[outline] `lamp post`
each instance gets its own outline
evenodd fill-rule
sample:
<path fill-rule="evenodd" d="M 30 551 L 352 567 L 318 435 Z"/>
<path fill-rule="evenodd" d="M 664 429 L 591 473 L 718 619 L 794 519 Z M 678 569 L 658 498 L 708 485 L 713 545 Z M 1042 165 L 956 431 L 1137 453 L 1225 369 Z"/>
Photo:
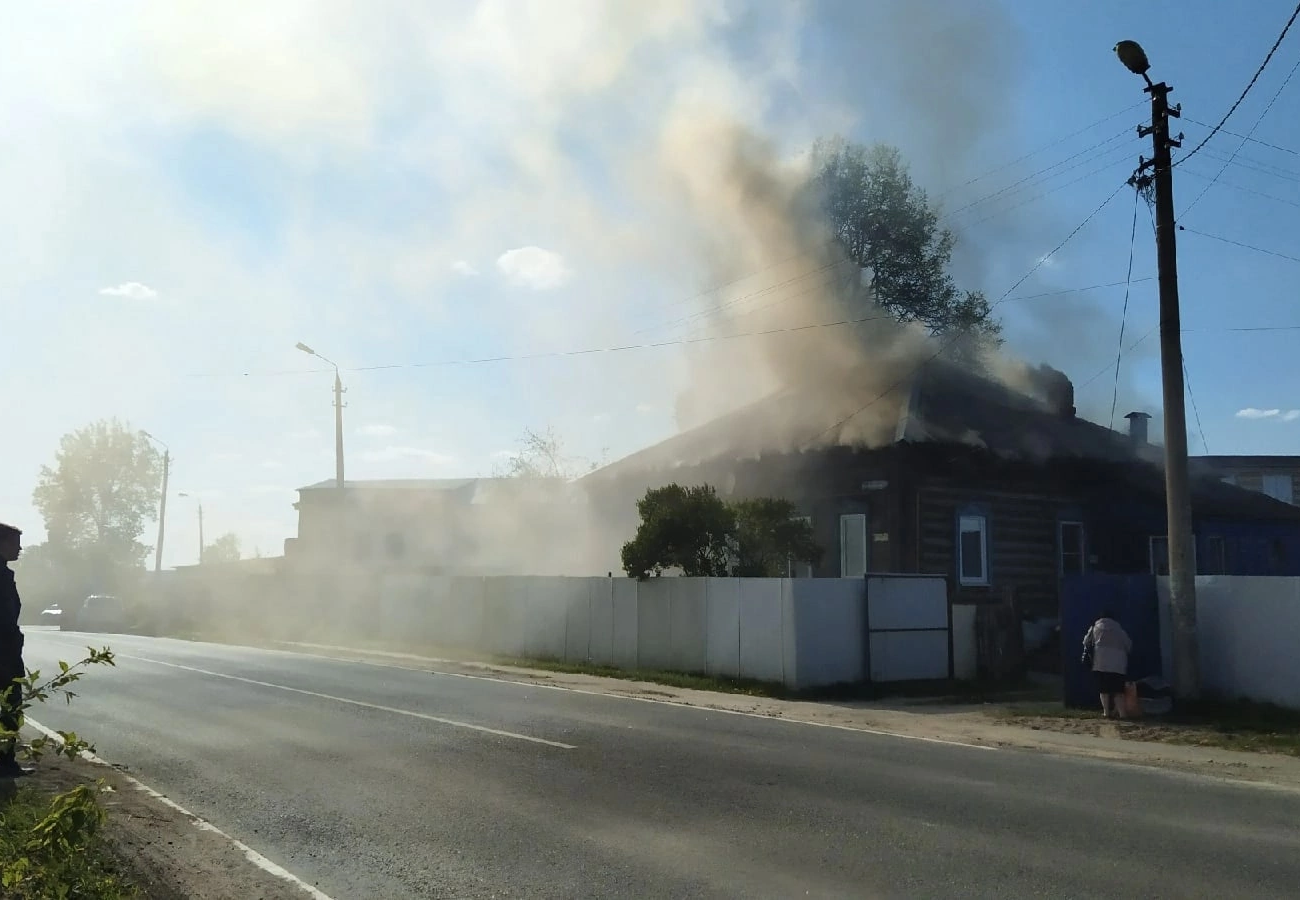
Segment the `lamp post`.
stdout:
<path fill-rule="evenodd" d="M 197 503 L 198 526 L 199 532 L 199 565 L 203 565 L 204 547 L 203 518 L 203 509 L 201 499 L 197 497 L 193 497 Z M 192 498 L 191 494 L 183 492 L 179 492 L 177 497 Z"/>
<path fill-rule="evenodd" d="M 140 433 L 147 439 L 163 447 L 164 451 L 161 494 L 159 506 L 158 535 L 155 553 L 155 574 L 160 573 L 165 531 L 165 519 L 170 463 L 169 449 L 166 444 L 145 430 Z"/>
<path fill-rule="evenodd" d="M 313 349 L 300 341 L 295 347 L 300 351 L 317 358 L 334 368 L 335 376 L 334 388 L 335 424 L 336 487 L 341 491 L 344 487 L 343 415 L 343 404 L 342 395 L 344 391 L 341 381 L 339 367 L 332 361 L 318 353 Z"/>
<path fill-rule="evenodd" d="M 1172 88 L 1164 82 L 1154 83 L 1147 73 L 1150 67 L 1145 51 L 1136 41 L 1120 41 L 1114 49 L 1123 66 L 1146 81 L 1144 91 L 1151 96 L 1151 125 L 1138 127 L 1139 137 L 1152 136 L 1153 159 L 1141 159 L 1137 174 L 1129 181 L 1137 189 L 1154 188 L 1159 300 L 1159 316 L 1165 439 L 1165 461 L 1170 610 L 1173 628 L 1172 667 L 1175 694 L 1182 699 L 1197 699 L 1200 689 L 1196 599 L 1194 538 L 1191 506 L 1176 251 L 1176 226 L 1174 210 L 1171 149 L 1181 146 L 1181 139 L 1170 136 L 1169 119 L 1181 117 L 1181 106 L 1169 107 L 1168 96 Z"/>

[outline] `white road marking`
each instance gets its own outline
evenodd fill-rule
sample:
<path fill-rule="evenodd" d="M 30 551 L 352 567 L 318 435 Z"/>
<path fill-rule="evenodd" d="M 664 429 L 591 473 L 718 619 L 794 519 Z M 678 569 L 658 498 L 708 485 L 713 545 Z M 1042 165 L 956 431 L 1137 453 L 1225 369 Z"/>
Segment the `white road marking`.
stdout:
<path fill-rule="evenodd" d="M 442 671 L 363 659 L 351 659 L 319 653 L 311 653 L 295 650 L 277 650 L 233 644 L 209 644 L 209 646 L 240 649 L 280 656 L 296 656 L 383 668 L 419 672 L 436 676 L 485 681 L 531 688 L 536 688 L 611 699 L 656 704 L 709 713 L 716 713 L 791 724 L 816 727 L 925 743 L 990 751 L 1000 751 L 1014 748 L 916 735 L 887 730 L 785 717 L 688 703 L 683 701 L 612 693 L 494 676 Z M 368 652 L 327 645 L 295 645 L 300 646 L 312 646 L 344 652 L 362 654 Z M 429 661 L 454 664 L 458 661 L 435 658 L 426 658 L 403 654 L 413 660 L 425 658 Z M 544 743 L 551 743 L 539 739 L 518 735 L 510 735 Z M 176 639 L 167 639 L 191 644 L 208 643 Z M 177 664 L 158 663 L 184 669 L 188 667 Z M 568 745 L 556 744 L 567 749 L 577 749 Z M 137 658 L 119 654 L 119 658 Z M 418 715 L 397 710 L 390 711 Z M 357 702 L 331 697 L 346 702 Z M 290 642 L 278 642 L 294 646 Z M 198 673 L 204 670 L 194 669 Z M 313 692 L 300 691 L 309 694 Z"/>
<path fill-rule="evenodd" d="M 137 779 L 114 768 L 118 776 L 146 795 L 188 818 L 196 828 L 216 834 L 240 850 L 251 863 L 271 875 L 288 882 L 316 900 L 334 900 L 330 896 L 312 886 L 242 842 L 201 818 Z M 31 719 L 26 719 L 25 723 L 55 741 L 62 742 L 57 732 Z M 87 751 L 83 751 L 79 756 L 94 764 L 114 769 L 109 762 Z"/>
<path fill-rule="evenodd" d="M 115 652 L 115 658 L 134 660 L 192 672 L 212 677 L 221 678 L 261 687 L 270 688 L 336 702 L 471 730 L 492 735 L 530 742 L 566 750 L 576 750 L 577 746 L 518 733 L 511 732 L 405 709 L 390 707 L 304 689 L 232 675 L 180 664 Z"/>

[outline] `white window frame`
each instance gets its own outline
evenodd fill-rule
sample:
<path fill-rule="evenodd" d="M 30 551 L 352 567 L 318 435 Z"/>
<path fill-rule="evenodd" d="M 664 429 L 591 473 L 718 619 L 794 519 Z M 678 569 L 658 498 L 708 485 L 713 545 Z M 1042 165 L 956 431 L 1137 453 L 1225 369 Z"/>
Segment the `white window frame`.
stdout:
<path fill-rule="evenodd" d="M 1086 529 L 1083 522 L 1075 520 L 1060 520 L 1058 524 L 1058 573 L 1061 577 L 1065 577 L 1064 566 L 1064 561 L 1066 545 L 1064 539 L 1064 529 L 1068 526 L 1078 527 L 1079 543 L 1077 550 L 1080 561 L 1080 575 L 1087 572 L 1087 544 Z"/>
<path fill-rule="evenodd" d="M 981 514 L 963 514 L 958 516 L 957 528 L 956 557 L 959 584 L 963 586 L 989 586 L 988 522 L 987 517 Z M 964 546 L 962 535 L 978 531 L 980 538 L 981 575 L 977 577 L 966 575 L 964 564 Z"/>

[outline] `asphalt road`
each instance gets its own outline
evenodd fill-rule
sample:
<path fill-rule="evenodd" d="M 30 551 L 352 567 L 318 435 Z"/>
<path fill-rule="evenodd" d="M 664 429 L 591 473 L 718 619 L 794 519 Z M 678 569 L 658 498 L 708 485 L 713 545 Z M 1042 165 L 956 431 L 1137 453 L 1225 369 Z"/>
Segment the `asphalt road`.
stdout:
<path fill-rule="evenodd" d="M 335 898 L 640 898 L 1129 897 L 1152 898 L 1294 897 L 1300 881 L 1300 795 L 1123 765 L 1005 750 L 985 750 L 500 682 L 225 646 L 123 636 L 91 636 L 32 630 L 27 641 L 27 666 L 49 669 L 91 643 L 114 647 L 118 668 L 91 672 L 73 703 L 33 711 L 43 725 L 79 731 L 108 759 Z"/>

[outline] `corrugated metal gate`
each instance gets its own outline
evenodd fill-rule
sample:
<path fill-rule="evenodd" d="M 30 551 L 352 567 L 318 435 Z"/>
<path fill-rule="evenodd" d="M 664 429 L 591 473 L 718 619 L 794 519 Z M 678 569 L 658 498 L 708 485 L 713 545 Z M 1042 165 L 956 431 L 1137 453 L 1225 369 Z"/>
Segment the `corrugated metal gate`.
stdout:
<path fill-rule="evenodd" d="M 947 580 L 944 576 L 891 574 L 866 575 L 867 675 L 874 682 L 945 679 L 952 677 L 951 617 Z"/>

